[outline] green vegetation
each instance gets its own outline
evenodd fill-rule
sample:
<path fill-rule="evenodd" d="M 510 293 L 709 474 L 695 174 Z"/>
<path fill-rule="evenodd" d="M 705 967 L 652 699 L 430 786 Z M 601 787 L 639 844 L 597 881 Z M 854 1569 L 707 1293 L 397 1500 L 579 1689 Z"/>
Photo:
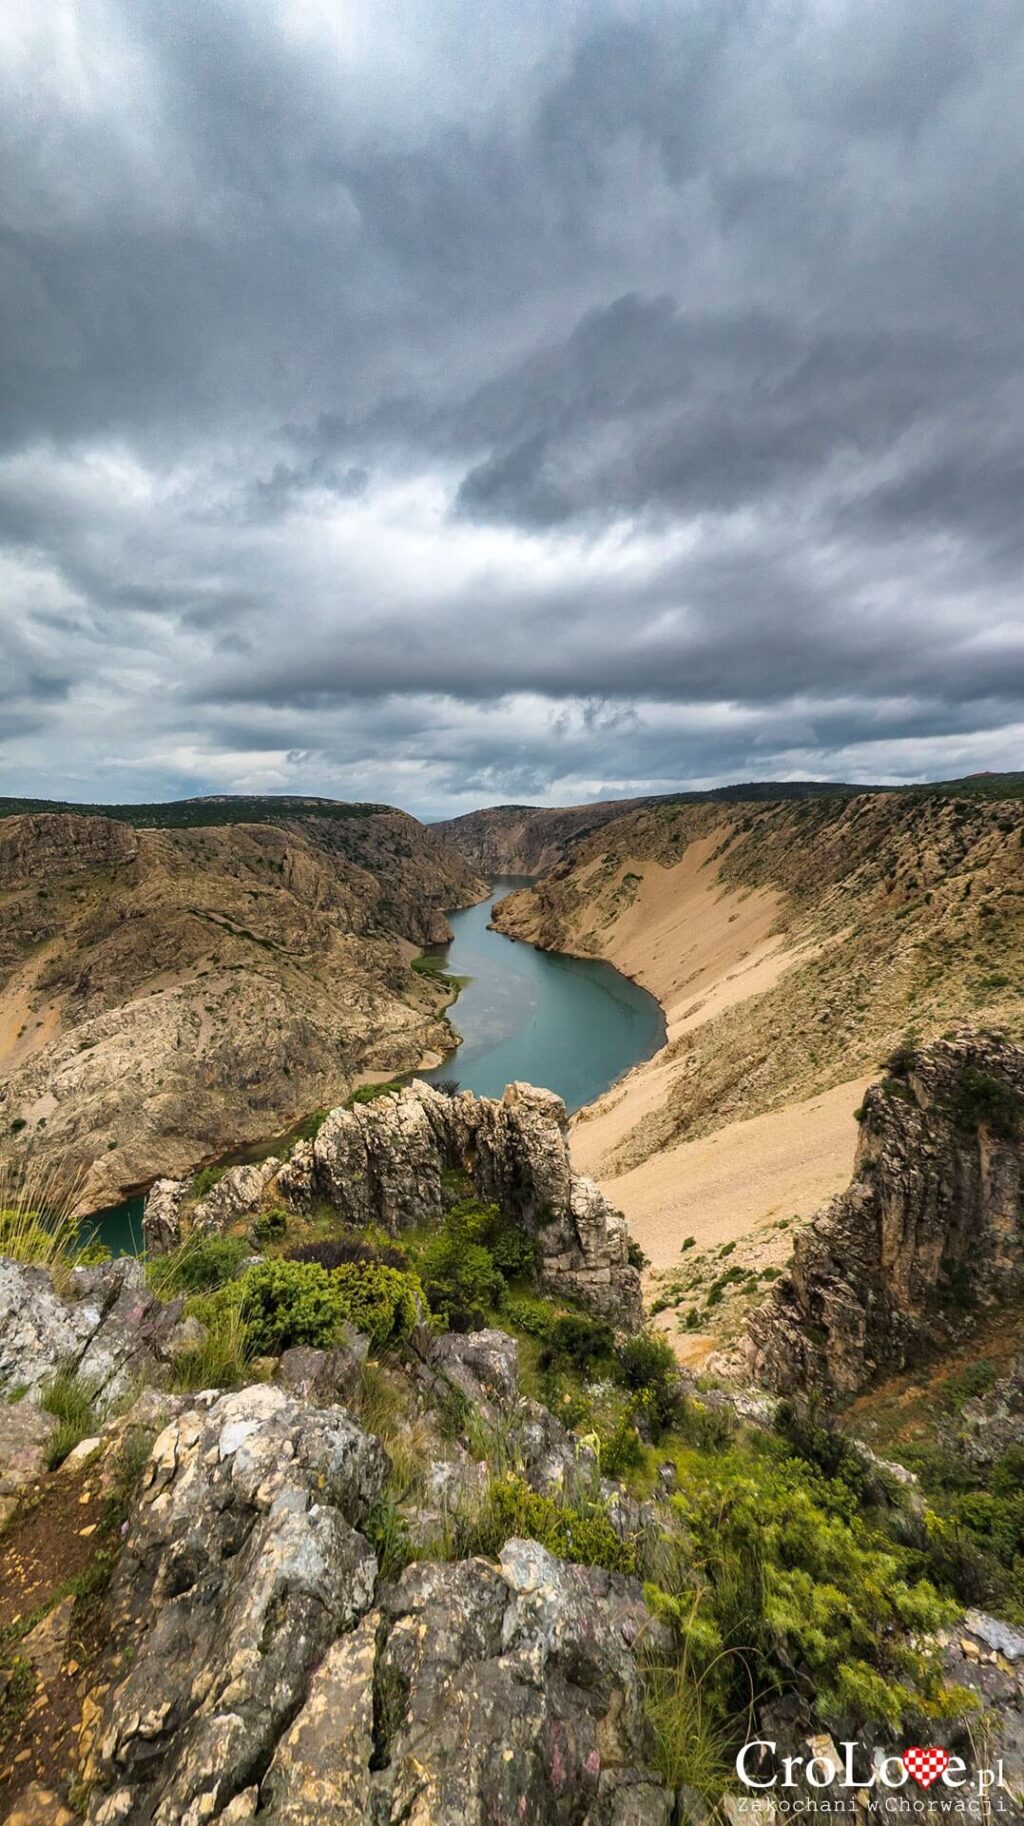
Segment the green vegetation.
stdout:
<path fill-rule="evenodd" d="M 536 1494 L 522 1478 L 511 1473 L 491 1481 L 480 1515 L 472 1531 L 468 1551 L 496 1557 L 506 1541 L 514 1536 L 534 1540 L 562 1559 L 627 1574 L 636 1573 L 638 1565 L 637 1544 L 635 1537 L 622 1538 L 616 1531 L 603 1504 L 581 1498 L 574 1503 Z"/>
<path fill-rule="evenodd" d="M 242 823 L 277 823 L 308 819 L 345 820 L 370 817 L 393 809 L 383 804 L 339 801 L 287 795 L 220 795 L 189 800 L 118 805 L 10 798 L 0 799 L 0 817 L 39 812 L 69 811 L 85 815 L 103 816 L 141 828 L 187 828 L 224 826 Z"/>
<path fill-rule="evenodd" d="M 98 1424 L 94 1406 L 95 1391 L 71 1371 L 61 1370 L 43 1386 L 40 1396 L 40 1406 L 58 1421 L 50 1440 L 47 1453 L 47 1467 L 52 1470 L 57 1468 L 80 1441 L 91 1433 Z"/>
<path fill-rule="evenodd" d="M 239 1279 L 228 1282 L 214 1293 L 193 1299 L 189 1307 L 202 1322 L 219 1331 L 233 1313 L 245 1336 L 237 1341 L 246 1356 L 275 1356 L 298 1344 L 328 1349 L 340 1340 L 345 1324 L 355 1325 L 378 1349 L 401 1342 L 409 1335 L 424 1305 L 422 1289 L 415 1275 L 375 1262 L 350 1262 L 330 1271 L 315 1263 L 269 1258 L 251 1266 Z"/>
<path fill-rule="evenodd" d="M 999 1139 L 1012 1140 L 1018 1136 L 1024 1107 L 1024 1101 L 1014 1088 L 1003 1081 L 972 1067 L 966 1067 L 951 1098 L 951 1111 L 958 1125 L 967 1132 L 984 1125 Z"/>
<path fill-rule="evenodd" d="M 234 1278 L 250 1249 L 244 1239 L 230 1235 L 193 1233 L 176 1249 L 164 1255 L 151 1258 L 146 1265 L 147 1277 L 154 1291 L 162 1298 L 170 1298 L 178 1294 L 190 1294 L 215 1290 Z"/>

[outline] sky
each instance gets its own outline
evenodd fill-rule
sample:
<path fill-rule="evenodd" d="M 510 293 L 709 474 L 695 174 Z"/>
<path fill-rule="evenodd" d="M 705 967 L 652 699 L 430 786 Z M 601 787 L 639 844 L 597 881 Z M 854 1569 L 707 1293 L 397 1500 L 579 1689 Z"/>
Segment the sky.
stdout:
<path fill-rule="evenodd" d="M 1013 0 L 269 0 L 6 0 L 0 27 L 0 793 L 113 802 L 224 792 L 310 792 L 395 803 L 430 818 L 509 800 L 551 804 L 774 777 L 899 781 L 1024 766 L 1024 209 L 1024 10 Z"/>

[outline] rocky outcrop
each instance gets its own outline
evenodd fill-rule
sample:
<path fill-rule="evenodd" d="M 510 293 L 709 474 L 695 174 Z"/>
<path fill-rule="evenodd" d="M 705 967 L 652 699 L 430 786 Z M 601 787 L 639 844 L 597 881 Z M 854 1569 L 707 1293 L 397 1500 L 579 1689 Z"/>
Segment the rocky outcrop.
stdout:
<path fill-rule="evenodd" d="M 989 1465 L 1002 1456 L 1010 1447 L 1024 1445 L 1024 1353 L 1021 1354 L 1010 1374 L 999 1380 L 987 1395 L 969 1400 L 964 1404 L 961 1414 L 961 1445 L 968 1459 L 976 1468 Z"/>
<path fill-rule="evenodd" d="M 201 1821 L 252 1817 L 229 1809 L 234 1799 L 260 1782 L 278 1742 L 307 1698 L 310 1675 L 335 1640 L 371 1607 L 377 1559 L 360 1529 L 383 1488 L 387 1467 L 385 1452 L 340 1409 L 305 1408 L 276 1388 L 259 1386 L 196 1404 L 170 1423 L 156 1441 L 127 1539 L 113 1595 L 115 1641 L 134 1645 L 130 1663 L 109 1694 L 87 1775 L 95 1785 L 87 1818 L 97 1826 L 129 1821 L 196 1826 Z"/>
<path fill-rule="evenodd" d="M 128 825 L 109 818 L 63 813 L 51 813 L 0 818 L 0 892 L 32 887 L 64 878 L 86 875 L 95 871 L 118 869 L 135 860 L 138 850 L 138 834 Z"/>
<path fill-rule="evenodd" d="M 496 1565 L 483 1560 L 410 1566 L 393 1587 L 375 1587 L 376 1560 L 362 1530 L 386 1476 L 385 1453 L 341 1409 L 306 1407 L 273 1387 L 259 1386 L 226 1397 L 200 1396 L 173 1417 L 154 1444 L 114 1581 L 108 1687 L 100 1713 L 93 1709 L 86 1768 L 91 1826 L 200 1826 L 200 1822 L 266 1821 L 268 1826 L 345 1825 L 487 1826 L 496 1819 L 528 1819 L 540 1826 L 668 1826 L 673 1798 L 652 1773 L 636 1648 L 657 1633 L 635 1581 L 556 1560 L 533 1542 L 507 1542 Z"/>
<path fill-rule="evenodd" d="M 901 1368 L 926 1344 L 962 1328 L 969 1306 L 1019 1290 L 1024 1278 L 1024 1052 L 997 1037 L 966 1032 L 894 1060 L 891 1077 L 870 1089 L 864 1102 L 853 1183 L 796 1238 L 792 1266 L 749 1323 L 753 1367 L 759 1379 L 779 1393 L 816 1390 L 832 1396 L 855 1394 L 879 1370 Z"/>
<path fill-rule="evenodd" d="M 344 1096 L 363 1072 L 403 1073 L 451 1048 L 454 1039 L 444 1017 L 451 988 L 409 968 L 413 949 L 451 936 L 444 909 L 471 904 L 486 888 L 462 857 L 414 819 L 386 808 L 332 806 L 300 816 L 293 805 L 252 824 L 232 822 L 228 805 L 221 825 L 201 806 L 192 829 L 181 807 L 181 828 L 137 829 L 118 819 L 58 812 L 0 819 L 0 1132 L 8 1152 L 76 1187 L 82 1212 L 105 1207 L 156 1176 L 176 1177 L 240 1144 L 285 1130 L 299 1118 Z"/>
<path fill-rule="evenodd" d="M 451 1174 L 466 1174 L 480 1197 L 496 1203 L 509 1224 L 525 1229 L 538 1242 L 540 1283 L 552 1293 L 569 1296 L 618 1324 L 636 1326 L 642 1319 L 641 1278 L 628 1259 L 629 1238 L 625 1221 L 593 1183 L 572 1171 L 564 1102 L 553 1093 L 523 1083 L 509 1085 L 500 1101 L 462 1094 L 451 1097 L 420 1083 L 363 1105 L 331 1111 L 313 1143 L 299 1144 L 277 1181 L 277 1192 L 301 1208 L 314 1197 L 330 1203 L 344 1223 L 360 1228 L 376 1225 L 392 1233 L 440 1219 L 453 1201 Z"/>
<path fill-rule="evenodd" d="M 67 1295 L 57 1290 L 47 1267 L 24 1265 L 0 1256 L 0 1397 L 15 1390 L 23 1394 L 35 1391 L 61 1369 L 79 1377 L 92 1396 L 101 1403 L 117 1400 L 143 1381 L 159 1380 L 161 1365 L 169 1362 L 184 1340 L 181 1301 L 161 1302 L 148 1290 L 140 1262 L 127 1256 L 97 1267 L 74 1269 L 69 1276 Z"/>

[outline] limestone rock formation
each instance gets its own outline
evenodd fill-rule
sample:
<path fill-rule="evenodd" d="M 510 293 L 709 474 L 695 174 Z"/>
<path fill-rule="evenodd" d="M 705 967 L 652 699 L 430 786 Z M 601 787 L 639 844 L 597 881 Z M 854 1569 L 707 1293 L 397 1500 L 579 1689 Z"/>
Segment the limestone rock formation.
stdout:
<path fill-rule="evenodd" d="M 33 1392 L 61 1369 L 77 1375 L 98 1401 L 116 1400 L 144 1380 L 152 1380 L 184 1341 L 181 1301 L 161 1302 L 148 1290 L 140 1262 L 127 1256 L 98 1266 L 72 1270 L 66 1297 L 55 1288 L 48 1268 L 25 1265 L 0 1256 L 0 1399 L 5 1391 Z"/>
<path fill-rule="evenodd" d="M 159 1820 L 163 1826 L 249 1816 L 225 1813 L 233 1799 L 260 1780 L 278 1740 L 306 1698 L 310 1670 L 372 1604 L 377 1559 L 360 1529 L 382 1489 L 388 1463 L 382 1448 L 339 1409 L 305 1408 L 277 1388 L 259 1386 L 218 1398 L 202 1398 L 171 1423 L 156 1440 L 113 1593 L 115 1638 L 134 1644 L 130 1664 L 111 1690 L 88 1773 L 95 1785 L 88 1816 L 95 1826 Z"/>
<path fill-rule="evenodd" d="M 899 1059 L 895 1075 L 870 1089 L 865 1099 L 853 1183 L 795 1238 L 793 1263 L 749 1323 L 754 1371 L 775 1392 L 818 1390 L 832 1396 L 853 1394 L 879 1370 L 905 1366 L 923 1345 L 962 1326 L 966 1302 L 993 1299 L 1019 1289 L 1024 1279 L 1024 1052 L 999 1038 L 967 1031 Z"/>
<path fill-rule="evenodd" d="M 375 1224 L 392 1233 L 441 1218 L 453 1199 L 445 1177 L 456 1171 L 467 1174 L 479 1196 L 497 1204 L 509 1224 L 525 1228 L 539 1242 L 541 1283 L 551 1292 L 572 1297 L 616 1323 L 634 1326 L 642 1320 L 641 1278 L 628 1259 L 629 1237 L 625 1221 L 592 1182 L 573 1172 L 567 1138 L 567 1116 L 564 1104 L 554 1093 L 522 1083 L 509 1085 L 500 1101 L 462 1093 L 451 1098 L 420 1082 L 367 1104 L 331 1111 L 313 1143 L 300 1143 L 276 1183 L 277 1193 L 301 1209 L 314 1197 L 330 1203 L 344 1223 L 361 1228 Z"/>
<path fill-rule="evenodd" d="M 259 1386 L 226 1396 L 198 1396 L 173 1417 L 154 1444 L 113 1587 L 110 1685 L 87 1763 L 90 1826 L 199 1826 L 200 1822 L 268 1821 L 268 1826 L 424 1822 L 439 1826 L 482 1826 L 497 1819 L 528 1819 L 542 1826 L 668 1826 L 673 1798 L 653 1775 L 635 1646 L 658 1635 L 634 1580 L 558 1561 L 534 1542 L 509 1541 L 496 1565 L 483 1560 L 412 1565 L 393 1586 L 375 1586 L 376 1560 L 361 1530 L 384 1483 L 385 1453 L 341 1409 L 306 1407 L 274 1387 Z"/>

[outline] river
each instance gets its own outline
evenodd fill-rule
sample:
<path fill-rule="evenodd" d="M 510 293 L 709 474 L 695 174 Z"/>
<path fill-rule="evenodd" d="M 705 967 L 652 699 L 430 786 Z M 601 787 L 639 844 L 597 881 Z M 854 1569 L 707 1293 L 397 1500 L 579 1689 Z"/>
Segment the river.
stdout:
<path fill-rule="evenodd" d="M 458 1051 L 439 1068 L 420 1074 L 428 1080 L 456 1077 L 462 1089 L 498 1098 L 509 1081 L 525 1080 L 557 1091 L 572 1112 L 600 1095 L 632 1065 L 650 1056 L 665 1041 L 663 1011 L 653 997 L 606 963 L 538 951 L 488 928 L 492 903 L 524 883 L 522 877 L 493 880 L 487 901 L 448 916 L 455 936 L 439 955 L 446 972 L 469 979 L 448 1017 L 463 1039 Z"/>
<path fill-rule="evenodd" d="M 658 1001 L 606 963 L 538 951 L 488 928 L 491 906 L 527 878 L 500 878 L 492 882 L 490 896 L 479 905 L 449 914 L 454 938 L 435 954 L 443 971 L 466 980 L 449 1018 L 462 1039 L 458 1050 L 439 1066 L 416 1075 L 431 1081 L 456 1078 L 461 1089 L 499 1098 L 509 1082 L 521 1079 L 556 1091 L 572 1112 L 603 1094 L 630 1066 L 652 1055 L 665 1041 L 664 1019 Z M 117 1254 L 139 1251 L 143 1200 L 139 1197 L 86 1220 L 89 1228 Z M 241 1150 L 236 1158 L 259 1158 L 275 1150 L 281 1137 Z"/>

